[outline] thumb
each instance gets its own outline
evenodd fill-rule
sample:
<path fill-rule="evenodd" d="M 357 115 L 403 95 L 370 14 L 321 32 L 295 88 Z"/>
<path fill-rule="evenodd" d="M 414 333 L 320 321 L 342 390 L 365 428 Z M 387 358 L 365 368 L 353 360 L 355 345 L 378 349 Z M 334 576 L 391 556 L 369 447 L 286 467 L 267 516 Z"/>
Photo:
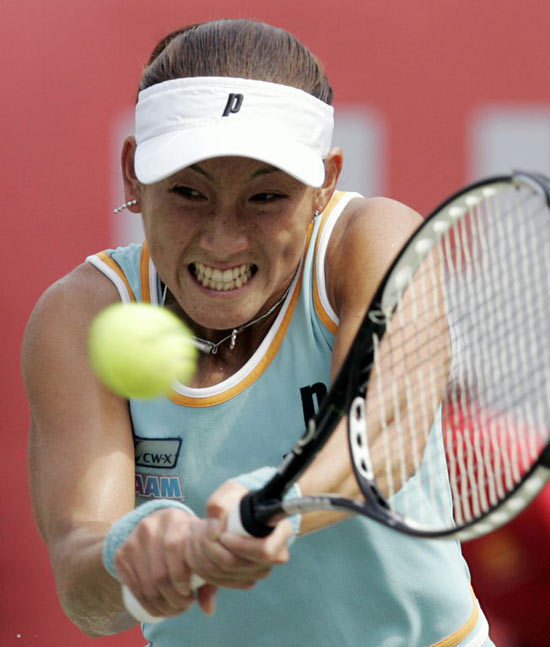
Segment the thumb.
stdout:
<path fill-rule="evenodd" d="M 242 498 L 248 491 L 244 486 L 236 482 L 229 481 L 224 484 L 213 493 L 209 499 L 206 507 L 207 517 L 217 519 L 224 523 L 230 510 L 239 503 Z"/>

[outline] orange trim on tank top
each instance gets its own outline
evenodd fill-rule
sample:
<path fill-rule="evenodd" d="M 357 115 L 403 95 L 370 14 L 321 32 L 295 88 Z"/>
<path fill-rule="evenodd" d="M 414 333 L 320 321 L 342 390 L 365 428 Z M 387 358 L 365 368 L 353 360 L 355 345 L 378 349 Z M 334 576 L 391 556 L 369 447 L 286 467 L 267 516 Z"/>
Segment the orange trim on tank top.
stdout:
<path fill-rule="evenodd" d="M 142 295 L 142 302 L 147 303 L 151 303 L 150 280 L 150 255 L 147 242 L 145 239 L 142 245 L 142 251 L 140 259 L 140 279 Z"/>
<path fill-rule="evenodd" d="M 329 203 L 323 212 L 322 219 L 316 241 L 315 246 L 313 269 L 313 298 L 314 308 L 324 326 L 333 334 L 337 334 L 339 327 L 332 319 L 323 307 L 319 292 L 317 278 L 317 273 L 318 251 L 322 233 L 325 227 L 329 217 L 333 210 L 340 200 L 342 195 L 342 191 L 336 191 L 332 197 Z"/>
<path fill-rule="evenodd" d="M 431 645 L 430 647 L 455 647 L 467 637 L 475 627 L 478 621 L 479 613 L 479 606 L 476 598 L 472 591 L 474 606 L 472 613 L 464 625 L 463 625 L 456 631 L 447 637 L 440 641 Z"/>
<path fill-rule="evenodd" d="M 115 260 L 104 251 L 95 254 L 99 259 L 113 270 L 120 278 L 124 283 L 126 287 L 131 301 L 135 303 L 136 298 L 124 273 L 121 267 L 117 264 Z"/>

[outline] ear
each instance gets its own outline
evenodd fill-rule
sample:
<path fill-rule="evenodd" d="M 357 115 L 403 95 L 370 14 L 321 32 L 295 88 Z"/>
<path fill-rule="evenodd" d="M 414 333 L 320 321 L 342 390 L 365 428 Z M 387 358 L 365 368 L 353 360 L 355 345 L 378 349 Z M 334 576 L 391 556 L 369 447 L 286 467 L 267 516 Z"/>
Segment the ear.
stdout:
<path fill-rule="evenodd" d="M 141 210 L 141 185 L 135 174 L 134 161 L 136 146 L 135 137 L 129 136 L 124 141 L 121 153 L 121 163 L 125 197 L 125 201 L 137 200 L 137 204 L 128 207 L 128 210 L 139 214 Z"/>
<path fill-rule="evenodd" d="M 336 185 L 342 169 L 343 163 L 343 153 L 341 148 L 335 147 L 330 149 L 329 153 L 325 159 L 325 180 L 323 185 L 315 191 L 317 192 L 315 203 L 315 209 L 321 212 L 326 208 L 336 188 Z"/>

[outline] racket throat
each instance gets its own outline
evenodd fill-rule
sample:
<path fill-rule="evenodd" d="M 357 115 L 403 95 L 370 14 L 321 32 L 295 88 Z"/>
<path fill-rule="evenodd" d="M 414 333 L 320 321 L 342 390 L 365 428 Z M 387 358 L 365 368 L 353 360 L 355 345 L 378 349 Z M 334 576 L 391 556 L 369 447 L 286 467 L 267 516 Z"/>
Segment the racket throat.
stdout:
<path fill-rule="evenodd" d="M 370 483 L 374 480 L 374 476 L 368 443 L 365 401 L 362 396 L 358 396 L 353 401 L 348 414 L 348 435 L 350 451 L 355 472 L 361 483 L 365 482 Z"/>
<path fill-rule="evenodd" d="M 365 507 L 370 510 L 371 514 L 376 517 L 386 517 L 385 511 L 390 510 L 389 505 L 376 484 L 370 453 L 368 441 L 365 399 L 363 396 L 358 396 L 353 401 L 349 411 L 348 420 L 348 439 L 353 466 L 357 480 L 365 501 Z"/>

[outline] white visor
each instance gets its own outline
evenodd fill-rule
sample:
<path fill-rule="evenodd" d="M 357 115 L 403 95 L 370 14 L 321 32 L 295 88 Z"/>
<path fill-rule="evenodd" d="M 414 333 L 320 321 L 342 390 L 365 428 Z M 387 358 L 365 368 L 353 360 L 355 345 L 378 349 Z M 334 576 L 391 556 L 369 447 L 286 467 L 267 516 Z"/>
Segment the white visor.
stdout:
<path fill-rule="evenodd" d="M 249 157 L 277 167 L 302 182 L 313 187 L 322 186 L 325 177 L 324 160 L 330 149 L 333 127 L 333 107 L 299 89 L 276 83 L 228 77 L 192 77 L 166 81 L 152 86 L 140 92 L 136 110 L 136 135 L 135 172 L 140 182 L 150 184 L 161 180 L 187 166 L 209 158 L 225 156 Z"/>

